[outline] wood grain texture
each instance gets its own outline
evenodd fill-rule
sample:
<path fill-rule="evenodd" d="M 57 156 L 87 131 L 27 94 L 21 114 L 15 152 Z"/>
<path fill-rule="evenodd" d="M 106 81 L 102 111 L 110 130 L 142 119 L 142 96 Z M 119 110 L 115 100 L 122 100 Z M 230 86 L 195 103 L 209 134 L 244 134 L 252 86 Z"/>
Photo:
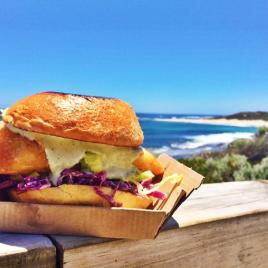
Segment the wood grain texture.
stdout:
<path fill-rule="evenodd" d="M 162 232 L 156 240 L 143 240 L 137 241 L 121 240 L 65 250 L 63 262 L 65 268 L 74 267 L 162 267 L 221 267 L 225 268 L 232 267 L 267 267 L 268 259 L 267 255 L 268 245 L 268 212 L 252 215 L 188 227 L 180 230 L 175 229 Z"/>
<path fill-rule="evenodd" d="M 175 228 L 176 226 L 185 227 L 197 224 L 210 222 L 219 220 L 262 212 L 268 212 L 268 184 L 264 184 L 263 181 L 244 181 L 242 182 L 231 182 L 212 184 L 204 184 L 196 191 L 194 191 L 187 201 L 182 204 L 175 212 L 172 217 L 173 217 L 164 228 Z"/>
<path fill-rule="evenodd" d="M 139 241 L 121 240 L 111 240 L 89 237 L 77 237 L 53 236 L 53 240 L 57 243 L 63 267 L 161 267 L 165 266 L 172 267 L 268 267 L 268 185 L 260 181 L 250 181 L 248 182 L 240 182 L 202 185 L 200 189 L 192 194 L 188 200 L 176 211 L 156 240 L 143 240 Z M 177 229 L 179 225 L 184 228 Z"/>
<path fill-rule="evenodd" d="M 34 267 L 43 268 L 52 268 L 56 267 L 56 249 L 52 243 L 47 237 L 40 235 L 10 234 L 12 233 L 0 233 L 0 267 L 7 268 L 19 267 L 36 268 Z"/>

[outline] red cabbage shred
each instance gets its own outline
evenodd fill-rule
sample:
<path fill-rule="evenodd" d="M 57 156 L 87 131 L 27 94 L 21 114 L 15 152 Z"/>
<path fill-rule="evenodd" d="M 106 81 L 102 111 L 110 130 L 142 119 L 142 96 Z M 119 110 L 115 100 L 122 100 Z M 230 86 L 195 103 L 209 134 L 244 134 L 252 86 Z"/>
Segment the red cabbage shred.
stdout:
<path fill-rule="evenodd" d="M 114 207 L 119 207 L 123 205 L 115 201 L 114 196 L 117 190 L 131 193 L 135 195 L 139 194 L 136 184 L 118 179 L 107 179 L 107 173 L 104 171 L 98 173 L 94 173 L 86 171 L 82 171 L 77 167 L 68 169 L 64 169 L 61 173 L 57 181 L 57 186 L 65 184 L 84 185 L 93 186 L 94 191 L 100 196 L 106 200 L 110 205 Z M 17 190 L 20 192 L 24 192 L 30 190 L 38 190 L 50 187 L 54 187 L 50 181 L 48 176 L 41 175 L 37 176 L 30 176 L 24 177 L 22 181 L 18 182 L 11 180 L 10 176 L 0 175 L 0 190 L 16 186 Z M 155 185 L 153 179 L 148 179 L 141 183 L 144 188 L 150 189 Z M 166 195 L 159 191 L 154 191 L 147 195 L 160 199 L 165 199 Z M 101 186 L 110 188 L 114 190 L 111 195 L 107 194 L 101 190 Z"/>
<path fill-rule="evenodd" d="M 113 195 L 110 195 L 103 192 L 100 188 L 101 187 L 95 186 L 93 188 L 96 193 L 103 198 L 113 207 L 121 207 L 122 205 L 122 203 L 116 202 L 113 197 Z"/>
<path fill-rule="evenodd" d="M 17 184 L 17 190 L 20 192 L 24 192 L 30 190 L 38 190 L 46 188 L 53 186 L 52 185 L 48 177 L 43 177 L 45 178 L 32 176 L 28 176 L 24 178 L 23 177 L 23 181 Z"/>
<path fill-rule="evenodd" d="M 118 190 L 132 193 L 133 194 L 138 194 L 137 188 L 135 184 L 130 182 L 119 180 L 121 179 L 108 179 L 107 177 L 107 173 L 104 171 L 97 173 L 93 173 L 84 171 L 80 171 L 71 169 L 66 169 L 61 172 L 61 173 L 60 177 L 58 179 L 57 186 L 64 184 L 73 184 L 82 185 L 97 186 L 102 187 L 100 186 L 109 187 Z"/>

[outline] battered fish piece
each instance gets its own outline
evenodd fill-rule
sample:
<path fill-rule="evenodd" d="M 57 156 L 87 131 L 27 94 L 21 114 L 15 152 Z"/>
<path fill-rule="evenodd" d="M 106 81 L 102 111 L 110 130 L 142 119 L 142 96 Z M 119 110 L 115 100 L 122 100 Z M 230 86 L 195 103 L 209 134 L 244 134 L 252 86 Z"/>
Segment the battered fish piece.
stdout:
<path fill-rule="evenodd" d="M 3 122 L 0 122 L 0 174 L 22 174 L 20 175 L 27 174 L 33 172 L 38 172 L 49 171 L 49 167 L 44 148 L 39 144 L 26 138 L 12 132 L 7 128 Z M 133 163 L 137 168 L 143 171 L 150 170 L 156 175 L 162 174 L 164 172 L 163 168 L 156 158 L 150 153 L 144 149 L 143 152 Z"/>
<path fill-rule="evenodd" d="M 35 171 L 39 172 L 48 171 L 49 169 L 48 163 L 44 149 L 44 148 L 35 141 L 31 141 L 17 134 L 13 133 L 7 128 L 3 122 L 0 122 L 0 174 L 9 174 L 13 175 L 20 174 L 27 174 Z"/>

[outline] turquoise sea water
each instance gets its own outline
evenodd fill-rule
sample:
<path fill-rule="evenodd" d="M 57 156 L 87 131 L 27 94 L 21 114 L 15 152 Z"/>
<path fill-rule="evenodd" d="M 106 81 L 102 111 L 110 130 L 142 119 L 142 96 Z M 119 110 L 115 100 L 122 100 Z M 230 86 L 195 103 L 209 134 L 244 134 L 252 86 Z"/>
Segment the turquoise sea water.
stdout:
<path fill-rule="evenodd" d="M 239 138 L 251 138 L 256 131 L 256 128 L 252 127 L 242 127 L 219 125 L 215 125 L 188 123 L 176 122 L 176 119 L 187 118 L 199 118 L 208 117 L 210 116 L 198 115 L 189 115 L 167 114 L 149 114 L 139 113 L 138 116 L 145 136 L 144 147 L 149 148 L 156 154 L 164 153 L 164 152 L 176 157 L 188 157 L 204 151 L 215 151 L 224 149 L 231 142 Z"/>

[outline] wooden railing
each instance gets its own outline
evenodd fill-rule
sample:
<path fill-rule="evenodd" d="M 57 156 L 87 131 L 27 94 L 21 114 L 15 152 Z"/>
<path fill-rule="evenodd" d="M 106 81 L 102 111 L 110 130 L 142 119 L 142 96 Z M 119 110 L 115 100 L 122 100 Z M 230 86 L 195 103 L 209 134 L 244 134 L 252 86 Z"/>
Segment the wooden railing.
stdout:
<path fill-rule="evenodd" d="M 199 190 L 194 192 L 186 202 L 176 211 L 155 240 L 143 240 L 139 241 L 106 239 L 90 237 L 56 236 L 33 235 L 0 233 L 0 267 L 76 267 L 80 268 L 87 267 L 210 267 L 268 267 L 268 181 L 248 181 L 246 182 L 237 182 L 203 185 Z"/>

